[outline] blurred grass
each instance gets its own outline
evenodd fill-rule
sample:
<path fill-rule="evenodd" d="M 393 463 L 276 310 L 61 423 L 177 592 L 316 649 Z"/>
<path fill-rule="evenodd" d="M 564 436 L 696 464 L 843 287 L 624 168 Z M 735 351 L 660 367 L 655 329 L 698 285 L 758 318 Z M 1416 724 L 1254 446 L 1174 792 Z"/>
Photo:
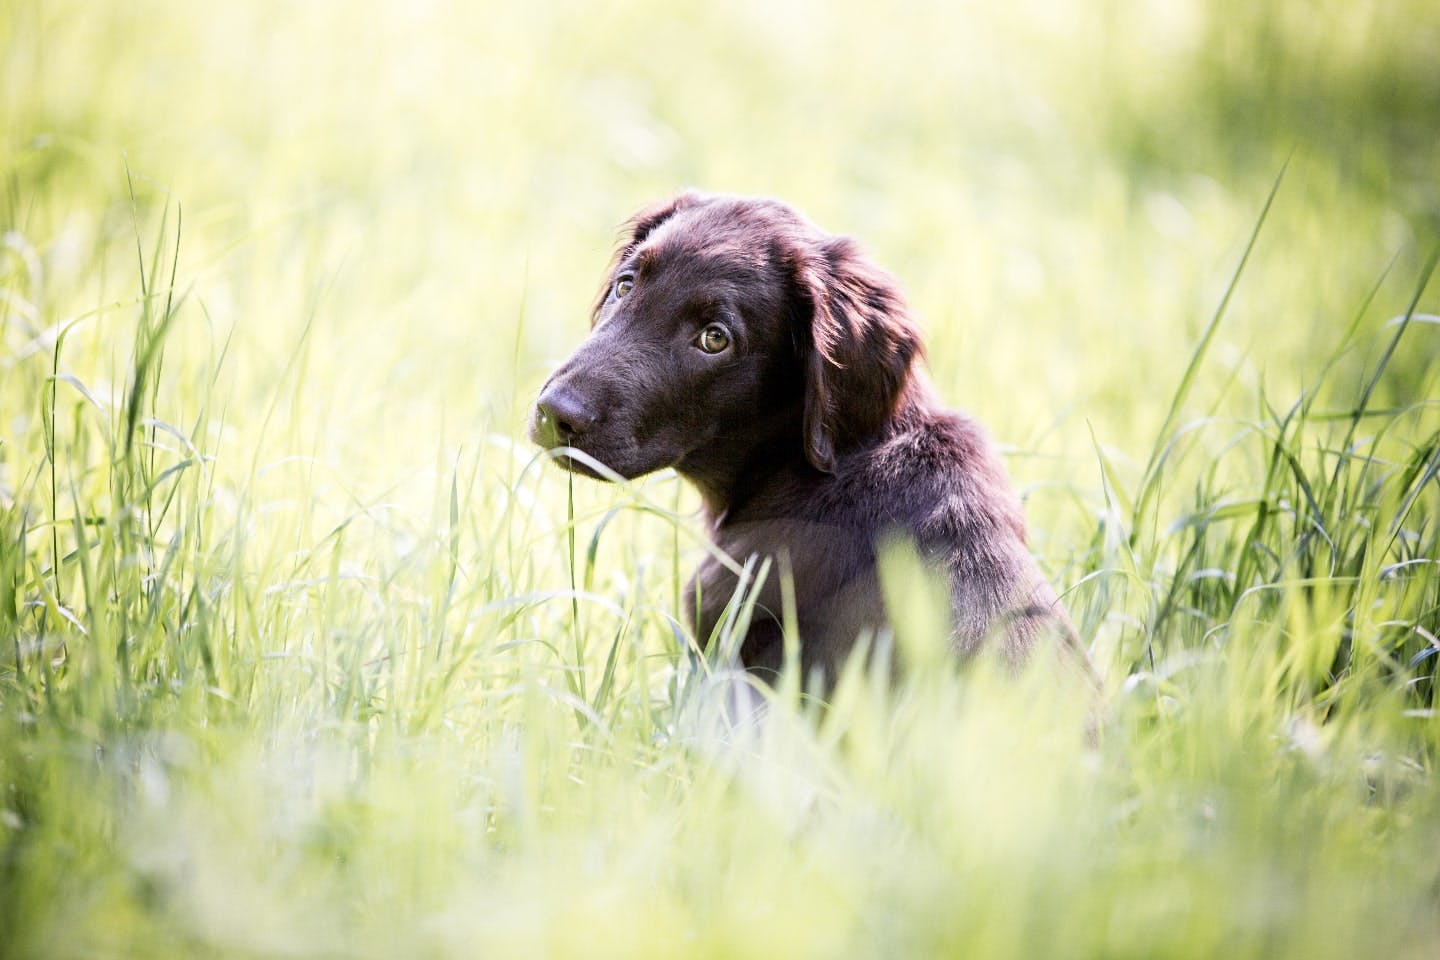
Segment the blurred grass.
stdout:
<path fill-rule="evenodd" d="M 1430 956 L 1440 942 L 1434 674 L 1440 617 L 1436 283 L 1440 15 L 1427 3 L 915 4 L 881 17 L 860 3 L 610 4 L 94 4 L 16 0 L 0 13 L 0 956 L 555 955 Z M 1062 588 L 1108 680 L 1098 708 L 1041 669 L 1019 681 L 923 669 L 894 687 L 856 664 L 826 709 L 783 683 L 762 726 L 723 724 L 726 683 L 698 666 L 677 622 L 681 584 L 700 548 L 692 495 L 666 474 L 627 488 L 575 485 L 530 453 L 521 425 L 539 380 L 577 340 L 618 223 L 639 204 L 686 185 L 778 195 L 864 244 L 900 276 L 927 332 L 932 376 L 948 401 L 978 414 L 1007 446 L 1042 560 Z M 912 647 L 932 622 L 920 608 L 896 626 Z"/>

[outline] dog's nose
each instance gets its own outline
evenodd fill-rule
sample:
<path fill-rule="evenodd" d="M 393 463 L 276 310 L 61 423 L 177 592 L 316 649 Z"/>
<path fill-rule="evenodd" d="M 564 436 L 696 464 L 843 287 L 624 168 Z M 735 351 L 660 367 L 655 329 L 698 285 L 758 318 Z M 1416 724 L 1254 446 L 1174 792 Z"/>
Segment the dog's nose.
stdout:
<path fill-rule="evenodd" d="M 536 403 L 536 424 L 538 437 L 544 446 L 551 447 L 570 444 L 594 425 L 598 418 L 575 391 L 564 385 L 552 384 L 544 389 Z"/>

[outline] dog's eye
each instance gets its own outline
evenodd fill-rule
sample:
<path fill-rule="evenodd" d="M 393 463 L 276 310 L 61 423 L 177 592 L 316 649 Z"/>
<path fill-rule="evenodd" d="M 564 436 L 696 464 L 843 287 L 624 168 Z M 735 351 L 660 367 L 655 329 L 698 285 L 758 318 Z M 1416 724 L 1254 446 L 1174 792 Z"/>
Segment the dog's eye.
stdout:
<path fill-rule="evenodd" d="M 614 287 L 614 295 L 617 300 L 622 299 L 630 292 L 634 285 L 634 278 L 628 274 L 617 278 Z"/>
<path fill-rule="evenodd" d="M 696 339 L 695 344 L 704 352 L 710 354 L 717 354 L 724 351 L 730 344 L 730 335 L 727 329 L 719 323 L 709 325 L 702 330 Z"/>

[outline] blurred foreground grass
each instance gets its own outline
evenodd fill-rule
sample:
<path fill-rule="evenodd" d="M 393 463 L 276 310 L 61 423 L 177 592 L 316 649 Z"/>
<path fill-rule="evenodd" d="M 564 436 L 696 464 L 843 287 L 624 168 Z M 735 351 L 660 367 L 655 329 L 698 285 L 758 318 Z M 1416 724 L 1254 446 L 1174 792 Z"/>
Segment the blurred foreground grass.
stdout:
<path fill-rule="evenodd" d="M 1440 645 L 1439 320 L 1433 256 L 1440 219 L 1440 17 L 1428 2 L 918 5 L 879 18 L 864 4 L 591 5 L 19 3 L 0 8 L 0 678 L 0 956 L 1432 956 L 1440 946 L 1440 801 L 1433 677 Z M 1026 494 L 1034 547 L 1067 596 L 1108 682 L 1099 722 L 1059 679 L 918 668 L 898 687 L 855 670 L 825 709 L 783 686 L 757 729 L 719 723 L 726 688 L 689 654 L 676 598 L 698 549 L 692 496 L 670 475 L 618 489 L 567 482 L 528 450 L 520 426 L 540 378 L 578 338 L 617 223 L 641 202 L 687 185 L 788 198 L 830 229 L 856 234 L 900 277 L 923 320 L 940 393 L 992 425 Z M 924 657 L 924 610 L 897 623 L 902 655 Z M 1286 170 L 1242 272 L 1238 266 L 1282 167 Z"/>

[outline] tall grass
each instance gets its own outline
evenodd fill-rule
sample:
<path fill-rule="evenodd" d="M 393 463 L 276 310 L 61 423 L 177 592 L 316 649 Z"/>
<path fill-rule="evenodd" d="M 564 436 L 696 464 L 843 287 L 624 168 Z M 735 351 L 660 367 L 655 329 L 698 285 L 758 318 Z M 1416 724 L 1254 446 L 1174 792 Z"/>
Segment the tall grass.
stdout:
<path fill-rule="evenodd" d="M 1265 104 L 1272 127 L 1231 165 L 1220 129 L 1198 125 L 1189 169 L 1150 139 L 1176 125 L 1147 109 L 1155 50 L 1184 51 L 1189 30 L 1122 4 L 1108 17 L 1026 5 L 1026 15 L 925 10 L 921 24 L 875 23 L 845 4 L 811 25 L 821 38 L 867 37 L 848 62 L 786 21 L 788 8 L 702 7 L 694 23 L 619 9 L 579 34 L 564 7 L 517 13 L 378 8 L 379 30 L 306 6 L 274 31 L 265 9 L 73 8 L 59 2 L 6 9 L 0 162 L 0 782 L 0 956 L 1431 956 L 1440 944 L 1436 670 L 1440 655 L 1440 458 L 1434 234 L 1423 179 L 1367 141 L 1363 177 L 1331 164 L 1314 118 L 1285 125 L 1298 80 Z M 901 276 L 926 321 L 935 383 L 994 427 L 1027 500 L 1035 548 L 1061 588 L 1106 681 L 1098 698 L 1042 665 L 1020 677 L 936 658 L 939 614 L 903 552 L 886 561 L 896 636 L 873 667 L 855 659 L 823 704 L 791 673 L 771 691 L 725 673 L 680 620 L 685 579 L 705 544 L 689 492 L 669 473 L 609 487 L 565 477 L 522 441 L 525 409 L 551 358 L 572 344 L 613 224 L 638 200 L 686 181 L 789 195 L 831 226 L 860 233 Z M 1365 64 L 1393 56 L 1412 74 L 1414 37 L 1434 27 L 1418 3 L 1411 33 L 1366 20 L 1373 52 L 1353 49 L 1350 14 L 1279 6 L 1248 49 L 1341 51 L 1326 85 L 1360 101 L 1391 89 Z M 1227 47 L 1167 66 L 1164 88 L 1190 105 L 1244 80 L 1245 55 Z M 1412 148 L 1413 110 L 1390 103 L 1384 127 Z M 1061 114 L 1115 106 L 1097 128 L 1067 132 Z M 800 128 L 774 89 L 822 104 Z M 761 722 L 736 721 L 741 685 L 766 704 Z M 743 146 L 714 135 L 728 118 L 753 125 Z M 271 69 L 234 75 L 242 47 Z M 1156 47 L 1124 42 L 1123 17 Z"/>

